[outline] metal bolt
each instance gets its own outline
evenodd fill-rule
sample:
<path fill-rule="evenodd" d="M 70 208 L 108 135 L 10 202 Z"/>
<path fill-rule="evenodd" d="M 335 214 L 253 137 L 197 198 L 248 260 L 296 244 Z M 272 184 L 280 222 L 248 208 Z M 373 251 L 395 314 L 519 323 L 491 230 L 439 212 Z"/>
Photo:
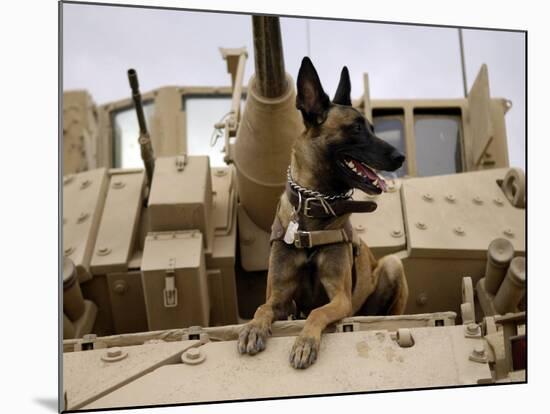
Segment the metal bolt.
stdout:
<path fill-rule="evenodd" d="M 86 179 L 82 183 L 81 181 L 80 188 L 81 190 L 86 188 L 90 186 L 91 185 L 91 181 Z"/>
<path fill-rule="evenodd" d="M 64 256 L 68 256 L 71 255 L 74 251 L 74 247 L 70 246 L 64 249 Z"/>
<path fill-rule="evenodd" d="M 110 358 L 118 357 L 118 356 L 122 355 L 122 351 L 120 347 L 112 347 L 107 350 L 107 356 Z"/>
<path fill-rule="evenodd" d="M 186 357 L 191 360 L 198 360 L 196 359 L 200 358 L 200 350 L 197 348 L 192 348 L 186 351 Z"/>
<path fill-rule="evenodd" d="M 403 234 L 401 230 L 399 229 L 395 229 L 391 231 L 391 236 L 395 238 L 398 238 L 402 236 Z"/>
<path fill-rule="evenodd" d="M 81 223 L 85 221 L 89 216 L 89 214 L 84 212 L 80 214 L 77 220 L 77 223 Z"/>
<path fill-rule="evenodd" d="M 426 293 L 422 293 L 418 295 L 416 300 L 417 304 L 417 305 L 422 306 L 426 304 L 428 299 L 427 295 Z"/>
<path fill-rule="evenodd" d="M 365 227 L 363 225 L 359 224 L 355 226 L 355 230 L 360 233 L 364 232 L 365 231 Z"/>
<path fill-rule="evenodd" d="M 512 229 L 508 228 L 504 230 L 503 233 L 505 236 L 510 237 L 510 238 L 514 236 L 514 233 Z"/>
<path fill-rule="evenodd" d="M 478 331 L 478 325 L 474 323 L 471 323 L 467 325 L 467 331 L 468 333 L 473 335 L 477 333 Z"/>
<path fill-rule="evenodd" d="M 127 288 L 127 283 L 123 280 L 116 280 L 113 287 L 114 292 L 120 295 L 124 294 L 126 292 Z"/>
<path fill-rule="evenodd" d="M 244 234 L 243 235 L 241 238 L 241 243 L 244 245 L 249 245 L 253 243 L 255 239 L 252 235 Z"/>
<path fill-rule="evenodd" d="M 182 362 L 191 365 L 196 365 L 202 363 L 206 358 L 206 354 L 200 352 L 199 348 L 191 348 L 181 354 L 181 358 Z M 189 333 L 190 331 L 191 333 L 191 327 L 190 329 Z"/>
<path fill-rule="evenodd" d="M 418 229 L 423 230 L 427 229 L 427 224 L 423 222 L 416 222 L 416 224 L 415 224 Z"/>
<path fill-rule="evenodd" d="M 433 201 L 433 196 L 429 193 L 424 193 L 422 197 L 425 201 L 429 202 Z"/>
<path fill-rule="evenodd" d="M 461 236 L 465 234 L 465 230 L 460 226 L 458 226 L 453 229 L 453 230 L 456 234 Z"/>
<path fill-rule="evenodd" d="M 477 196 L 473 198 L 473 202 L 478 205 L 482 205 L 483 204 L 483 200 L 478 196 Z"/>
<path fill-rule="evenodd" d="M 101 256 L 105 256 L 109 254 L 111 251 L 111 249 L 107 247 L 102 247 L 97 250 L 97 254 Z"/>
<path fill-rule="evenodd" d="M 125 187 L 125 183 L 122 181 L 115 181 L 114 183 L 113 181 L 112 188 L 115 189 L 120 189 Z"/>
<path fill-rule="evenodd" d="M 74 179 L 74 175 L 70 175 L 65 177 L 64 176 L 63 183 L 64 186 L 70 184 Z"/>
<path fill-rule="evenodd" d="M 101 357 L 102 360 L 109 363 L 116 362 L 126 358 L 129 354 L 122 349 L 123 348 L 117 347 L 111 347 L 113 348 L 108 348 L 106 351 Z"/>
<path fill-rule="evenodd" d="M 476 344 L 473 351 L 473 355 L 477 356 L 478 357 L 483 357 L 485 354 L 485 349 L 483 345 L 484 344 L 477 343 L 479 344 Z"/>
<path fill-rule="evenodd" d="M 401 328 L 397 330 L 396 337 L 397 342 L 400 347 L 410 347 L 414 345 L 414 340 L 409 329 L 407 328 Z"/>
<path fill-rule="evenodd" d="M 449 195 L 446 195 L 445 199 L 450 203 L 454 203 L 456 201 L 456 197 L 452 194 L 447 194 Z"/>
<path fill-rule="evenodd" d="M 493 200 L 493 202 L 498 206 L 502 206 L 504 205 L 504 201 L 500 198 L 498 197 Z"/>

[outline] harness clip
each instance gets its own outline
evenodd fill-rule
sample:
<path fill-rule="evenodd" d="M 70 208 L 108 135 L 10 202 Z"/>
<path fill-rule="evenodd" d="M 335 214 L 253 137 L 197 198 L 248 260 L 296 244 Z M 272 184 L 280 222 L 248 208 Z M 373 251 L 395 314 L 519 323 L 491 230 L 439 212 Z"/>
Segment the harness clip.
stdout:
<path fill-rule="evenodd" d="M 294 243 L 295 247 L 300 248 L 311 248 L 313 245 L 311 237 L 311 233 L 307 231 L 297 231 L 295 234 L 294 239 Z"/>

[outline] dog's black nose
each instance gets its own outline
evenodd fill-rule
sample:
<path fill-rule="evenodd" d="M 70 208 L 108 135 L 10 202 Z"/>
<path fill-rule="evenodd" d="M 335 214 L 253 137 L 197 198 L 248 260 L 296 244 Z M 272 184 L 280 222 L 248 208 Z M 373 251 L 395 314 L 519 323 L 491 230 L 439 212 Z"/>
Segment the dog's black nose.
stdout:
<path fill-rule="evenodd" d="M 402 165 L 405 160 L 405 156 L 400 152 L 396 150 L 395 150 L 391 153 L 390 158 L 391 160 L 394 165 L 397 165 L 397 169 L 398 168 Z"/>

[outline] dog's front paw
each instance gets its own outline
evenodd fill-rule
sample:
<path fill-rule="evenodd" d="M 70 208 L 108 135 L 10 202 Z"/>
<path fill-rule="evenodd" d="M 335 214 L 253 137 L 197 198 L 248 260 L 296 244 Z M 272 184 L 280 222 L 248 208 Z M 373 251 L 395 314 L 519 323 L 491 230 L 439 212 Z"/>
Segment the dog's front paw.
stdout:
<path fill-rule="evenodd" d="M 290 363 L 294 368 L 301 369 L 307 368 L 315 362 L 319 351 L 320 339 L 308 336 L 299 336 L 296 340 L 290 353 L 289 359 Z"/>
<path fill-rule="evenodd" d="M 242 328 L 239 334 L 238 345 L 238 350 L 240 354 L 246 353 L 253 355 L 264 350 L 265 349 L 267 337 L 270 333 L 268 328 L 263 328 L 259 326 L 253 322 L 249 322 Z"/>

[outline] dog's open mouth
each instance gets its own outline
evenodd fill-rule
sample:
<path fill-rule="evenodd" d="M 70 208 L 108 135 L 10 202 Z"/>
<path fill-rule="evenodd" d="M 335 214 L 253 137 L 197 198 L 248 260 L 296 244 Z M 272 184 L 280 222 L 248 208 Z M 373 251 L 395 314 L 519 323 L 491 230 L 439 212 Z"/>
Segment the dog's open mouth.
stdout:
<path fill-rule="evenodd" d="M 340 162 L 348 174 L 351 175 L 352 179 L 357 182 L 359 188 L 370 193 L 380 194 L 382 192 L 386 191 L 386 183 L 383 177 L 380 176 L 375 169 L 363 162 L 352 158 L 346 155 Z"/>

